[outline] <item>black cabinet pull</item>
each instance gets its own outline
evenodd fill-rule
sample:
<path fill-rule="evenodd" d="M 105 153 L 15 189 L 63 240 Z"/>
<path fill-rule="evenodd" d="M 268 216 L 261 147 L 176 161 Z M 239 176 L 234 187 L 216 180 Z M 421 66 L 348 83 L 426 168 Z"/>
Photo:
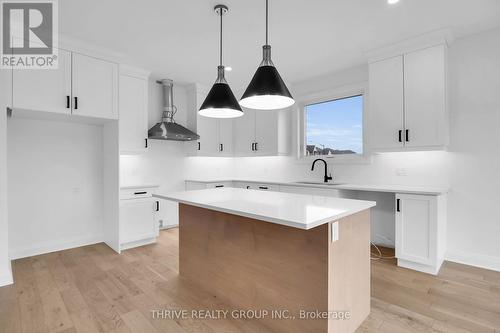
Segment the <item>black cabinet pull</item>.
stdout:
<path fill-rule="evenodd" d="M 74 108 L 75 110 L 78 109 L 78 97 L 74 97 Z"/>
<path fill-rule="evenodd" d="M 221 148 L 219 148 L 222 153 L 223 149 L 223 145 L 221 142 L 220 147 Z"/>
<path fill-rule="evenodd" d="M 198 142 L 198 151 L 202 150 L 201 149 L 201 144 L 202 143 Z"/>
<path fill-rule="evenodd" d="M 224 187 L 224 185 L 216 185 L 215 188 L 220 188 Z"/>
<path fill-rule="evenodd" d="M 406 138 L 406 142 L 409 142 L 409 131 L 407 128 L 405 134 Z"/>
<path fill-rule="evenodd" d="M 258 149 L 258 143 L 256 142 L 254 143 L 255 147 L 255 151 L 259 150 Z"/>
<path fill-rule="evenodd" d="M 259 189 L 264 190 L 268 190 L 268 187 L 264 186 L 259 186 Z"/>
<path fill-rule="evenodd" d="M 142 191 L 140 192 L 134 192 L 134 195 L 138 195 L 147 194 L 147 192 L 146 191 Z"/>
<path fill-rule="evenodd" d="M 145 148 L 148 148 L 148 138 L 145 138 Z"/>
<path fill-rule="evenodd" d="M 247 184 L 246 189 L 250 189 L 250 185 L 249 187 Z"/>
<path fill-rule="evenodd" d="M 402 142 L 402 130 L 399 130 L 398 132 L 399 142 Z"/>
<path fill-rule="evenodd" d="M 397 212 L 400 212 L 400 199 L 397 199 L 396 202 L 396 208 Z"/>
<path fill-rule="evenodd" d="M 69 109 L 70 109 L 70 97 L 68 94 L 66 97 L 66 108 Z"/>
<path fill-rule="evenodd" d="M 160 211 L 160 205 L 159 201 L 156 201 L 156 212 Z"/>
<path fill-rule="evenodd" d="M 251 146 L 252 151 L 256 150 L 254 148 L 254 143 L 252 143 Z"/>

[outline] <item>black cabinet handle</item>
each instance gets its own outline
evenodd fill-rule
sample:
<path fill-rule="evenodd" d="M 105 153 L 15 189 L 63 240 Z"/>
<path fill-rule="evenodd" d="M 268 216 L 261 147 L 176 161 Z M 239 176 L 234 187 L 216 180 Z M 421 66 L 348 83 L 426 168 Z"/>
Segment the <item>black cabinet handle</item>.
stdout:
<path fill-rule="evenodd" d="M 246 189 L 250 189 L 250 185 L 249 187 L 247 184 Z"/>
<path fill-rule="evenodd" d="M 258 149 L 258 143 L 256 142 L 254 143 L 255 147 L 255 151 L 259 150 Z"/>
<path fill-rule="evenodd" d="M 198 151 L 201 150 L 201 144 L 202 143 L 198 142 Z"/>
<path fill-rule="evenodd" d="M 142 191 L 140 192 L 134 192 L 134 195 L 138 195 L 147 194 L 147 192 L 146 191 Z"/>
<path fill-rule="evenodd" d="M 145 148 L 148 148 L 148 138 L 145 138 Z"/>
<path fill-rule="evenodd" d="M 252 151 L 256 150 L 254 148 L 254 143 L 252 143 L 251 146 Z"/>
<path fill-rule="evenodd" d="M 405 134 L 406 138 L 406 142 L 409 142 L 409 131 L 407 128 Z"/>
<path fill-rule="evenodd" d="M 74 97 L 74 108 L 75 110 L 78 109 L 78 97 Z"/>
<path fill-rule="evenodd" d="M 399 142 L 402 142 L 402 130 L 399 130 L 398 133 Z"/>
<path fill-rule="evenodd" d="M 224 185 L 216 185 L 215 188 L 220 188 L 224 187 Z"/>
<path fill-rule="evenodd" d="M 264 186 L 259 186 L 259 189 L 266 190 L 268 190 L 268 187 Z"/>
<path fill-rule="evenodd" d="M 69 109 L 70 109 L 70 97 L 68 94 L 66 97 L 66 108 Z"/>
<path fill-rule="evenodd" d="M 220 147 L 221 148 L 219 148 L 222 153 L 223 149 L 223 145 L 221 142 Z"/>
<path fill-rule="evenodd" d="M 156 212 L 160 211 L 160 205 L 159 201 L 156 201 Z"/>
<path fill-rule="evenodd" d="M 400 212 L 400 199 L 397 199 L 396 202 L 396 208 L 397 212 Z"/>

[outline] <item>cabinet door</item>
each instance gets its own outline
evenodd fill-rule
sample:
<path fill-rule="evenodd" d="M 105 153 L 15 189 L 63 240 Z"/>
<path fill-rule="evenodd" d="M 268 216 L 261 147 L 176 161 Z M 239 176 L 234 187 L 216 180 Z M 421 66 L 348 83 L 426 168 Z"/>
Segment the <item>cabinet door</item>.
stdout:
<path fill-rule="evenodd" d="M 148 84 L 147 80 L 125 75 L 120 75 L 119 88 L 119 103 L 120 121 L 119 119 L 120 152 L 131 153 L 139 153 L 145 151 L 145 140 L 147 137 L 147 122 L 148 112 L 147 108 Z"/>
<path fill-rule="evenodd" d="M 256 153 L 253 149 L 253 143 L 255 143 L 256 134 L 255 131 L 256 115 L 256 111 L 248 109 L 244 109 L 244 115 L 235 119 L 234 122 L 234 147 L 235 155 L 242 156 L 251 156 Z"/>
<path fill-rule="evenodd" d="M 218 156 L 219 152 L 219 132 L 218 119 L 215 118 L 205 117 L 198 114 L 198 111 L 204 101 L 206 97 L 206 93 L 204 93 L 197 91 L 195 96 L 196 100 L 196 123 L 197 129 L 196 131 L 200 138 L 198 141 L 198 155 L 205 156 Z"/>
<path fill-rule="evenodd" d="M 155 237 L 157 225 L 154 216 L 154 202 L 152 198 L 146 198 L 142 199 L 120 200 L 120 243 L 122 244 L 130 242 L 142 240 Z"/>
<path fill-rule="evenodd" d="M 276 155 L 278 152 L 278 110 L 260 110 L 256 112 L 255 120 L 256 154 L 259 155 Z"/>
<path fill-rule="evenodd" d="M 402 148 L 403 144 L 399 139 L 399 134 L 404 128 L 403 113 L 403 60 L 402 56 L 391 58 L 369 64 L 369 108 L 370 130 L 370 147 L 374 150 L 398 150 Z"/>
<path fill-rule="evenodd" d="M 218 155 L 219 151 L 218 132 L 218 124 L 217 119 L 213 118 L 206 117 L 198 115 L 197 118 L 197 134 L 200 135 L 198 150 L 198 154 L 204 156 L 214 156 Z"/>
<path fill-rule="evenodd" d="M 431 265 L 436 262 L 437 229 L 437 197 L 418 195 L 396 194 L 396 226 L 395 230 L 396 244 L 396 258 L 402 259 L 418 263 Z"/>
<path fill-rule="evenodd" d="M 232 156 L 233 152 L 233 121 L 230 119 L 220 119 L 218 122 L 218 127 L 219 148 L 221 156 Z"/>
<path fill-rule="evenodd" d="M 71 52 L 60 49 L 58 52 L 58 69 L 44 70 L 14 70 L 13 75 L 13 107 L 15 108 L 67 114 L 71 114 L 71 104 L 67 104 L 71 100 L 67 100 L 71 97 Z"/>
<path fill-rule="evenodd" d="M 102 118 L 107 119 L 118 119 L 117 102 L 118 68 L 117 64 L 84 55 L 73 53 L 72 58 L 72 67 L 73 71 L 72 84 L 73 106 L 73 114 L 77 115 Z"/>
<path fill-rule="evenodd" d="M 408 147 L 432 147 L 445 145 L 446 131 L 446 97 L 445 88 L 446 80 L 445 57 L 445 46 L 441 45 L 406 54 L 404 63 L 405 91 L 405 126 L 408 133 L 408 138 L 405 137 L 405 145 Z"/>

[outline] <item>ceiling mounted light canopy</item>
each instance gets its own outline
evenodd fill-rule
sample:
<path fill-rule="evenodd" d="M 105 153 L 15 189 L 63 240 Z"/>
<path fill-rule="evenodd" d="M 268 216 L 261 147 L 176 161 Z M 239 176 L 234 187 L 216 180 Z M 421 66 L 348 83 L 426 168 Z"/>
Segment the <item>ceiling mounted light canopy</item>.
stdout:
<path fill-rule="evenodd" d="M 243 112 L 238 102 L 225 79 L 225 69 L 222 63 L 222 16 L 228 11 L 228 7 L 224 5 L 216 5 L 214 8 L 215 12 L 220 16 L 220 62 L 219 62 L 217 79 L 200 108 L 198 112 L 201 116 L 216 118 L 233 118 L 242 116 Z"/>
<path fill-rule="evenodd" d="M 268 0 L 266 0 L 266 43 L 263 47 L 263 59 L 241 99 L 239 104 L 247 108 L 262 110 L 271 110 L 287 108 L 295 103 L 295 102 L 279 73 L 271 60 L 271 47 L 268 43 Z"/>

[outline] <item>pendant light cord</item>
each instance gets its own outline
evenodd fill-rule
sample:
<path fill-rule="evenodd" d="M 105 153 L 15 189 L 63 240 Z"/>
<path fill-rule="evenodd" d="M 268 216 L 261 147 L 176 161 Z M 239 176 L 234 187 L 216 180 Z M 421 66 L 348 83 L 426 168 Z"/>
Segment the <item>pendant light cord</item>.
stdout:
<path fill-rule="evenodd" d="M 223 60 L 222 56 L 223 44 L 222 46 L 223 40 L 223 36 L 222 38 L 223 30 L 223 23 L 222 18 L 223 14 L 223 10 L 221 7 L 220 12 L 220 66 L 222 66 Z"/>
<path fill-rule="evenodd" d="M 265 45 L 268 45 L 268 0 L 266 0 L 266 41 Z"/>

